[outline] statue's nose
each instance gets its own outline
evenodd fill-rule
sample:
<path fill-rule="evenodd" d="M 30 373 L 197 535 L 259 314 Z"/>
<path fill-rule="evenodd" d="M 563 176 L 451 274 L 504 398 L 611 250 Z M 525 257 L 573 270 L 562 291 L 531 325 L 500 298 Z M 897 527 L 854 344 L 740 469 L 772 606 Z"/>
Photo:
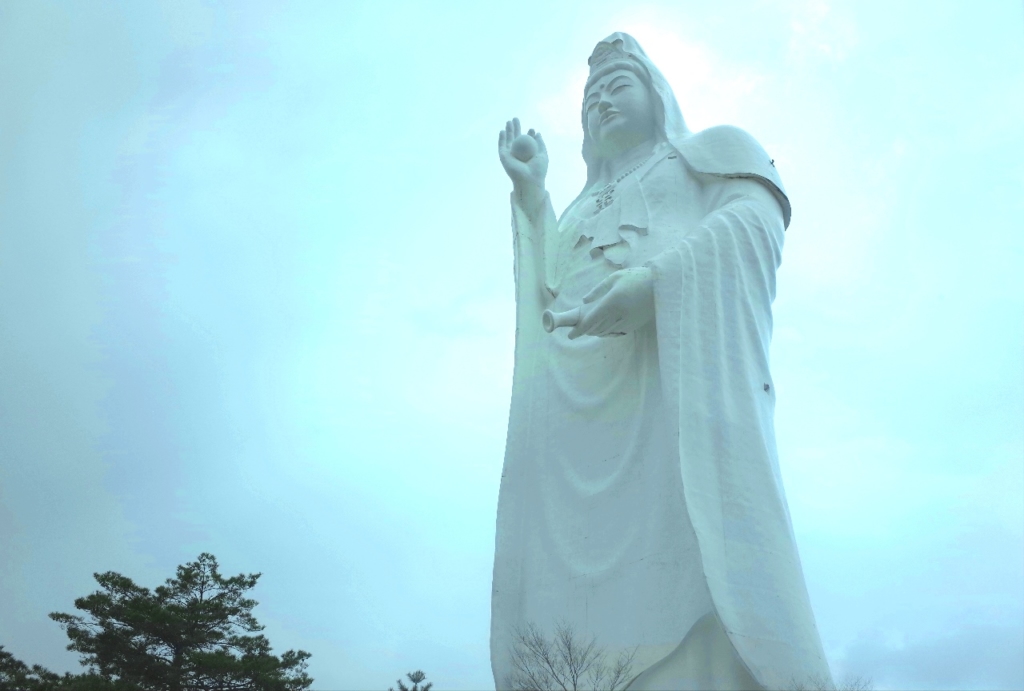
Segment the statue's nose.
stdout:
<path fill-rule="evenodd" d="M 603 113 L 612 106 L 606 99 L 602 99 L 598 105 L 599 113 Z"/>

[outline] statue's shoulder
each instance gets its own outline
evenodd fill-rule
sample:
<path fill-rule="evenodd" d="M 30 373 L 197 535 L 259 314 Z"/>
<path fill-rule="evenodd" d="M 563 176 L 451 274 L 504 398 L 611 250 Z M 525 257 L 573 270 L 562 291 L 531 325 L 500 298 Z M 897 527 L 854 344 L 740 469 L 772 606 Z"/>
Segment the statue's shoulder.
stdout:
<path fill-rule="evenodd" d="M 738 127 L 724 125 L 710 128 L 697 133 L 674 139 L 671 143 L 693 170 L 699 173 L 724 177 L 744 177 L 753 178 L 765 184 L 782 205 L 785 225 L 789 224 L 791 209 L 783 184 L 773 161 L 754 137 Z"/>

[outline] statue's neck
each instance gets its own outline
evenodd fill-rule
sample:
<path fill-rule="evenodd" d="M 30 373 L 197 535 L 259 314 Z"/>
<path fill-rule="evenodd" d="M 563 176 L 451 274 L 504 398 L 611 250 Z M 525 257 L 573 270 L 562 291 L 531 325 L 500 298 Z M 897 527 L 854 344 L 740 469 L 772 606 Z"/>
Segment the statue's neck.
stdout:
<path fill-rule="evenodd" d="M 603 167 L 602 184 L 612 183 L 620 176 L 644 161 L 652 155 L 656 144 L 655 140 L 651 139 L 621 152 L 617 156 L 607 159 Z"/>

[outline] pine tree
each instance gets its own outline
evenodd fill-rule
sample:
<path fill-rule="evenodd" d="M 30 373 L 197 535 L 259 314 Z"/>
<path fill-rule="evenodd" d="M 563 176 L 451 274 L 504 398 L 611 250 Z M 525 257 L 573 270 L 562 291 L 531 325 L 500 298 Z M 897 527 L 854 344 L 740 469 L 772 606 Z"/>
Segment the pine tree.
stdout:
<path fill-rule="evenodd" d="M 113 571 L 94 575 L 102 589 L 75 601 L 75 607 L 87 614 L 83 616 L 55 612 L 49 616 L 64 628 L 70 640 L 68 649 L 82 654 L 81 660 L 93 675 L 107 681 L 147 691 L 305 691 L 314 681 L 305 673 L 309 652 L 289 650 L 279 657 L 272 654 L 269 640 L 259 632 L 263 629 L 251 613 L 257 602 L 245 596 L 256 584 L 261 574 L 241 574 L 227 579 L 221 576 L 215 556 L 204 552 L 197 560 L 178 567 L 176 576 L 152 591 L 136 584 L 129 578 Z"/>
<path fill-rule="evenodd" d="M 423 686 L 419 686 L 426 678 L 426 676 L 422 671 L 418 670 L 414 672 L 407 673 L 407 678 L 413 683 L 413 687 L 406 686 L 400 678 L 397 681 L 399 691 L 429 691 L 432 687 L 432 683 L 427 683 Z M 394 691 L 394 688 L 389 688 L 389 691 Z"/>

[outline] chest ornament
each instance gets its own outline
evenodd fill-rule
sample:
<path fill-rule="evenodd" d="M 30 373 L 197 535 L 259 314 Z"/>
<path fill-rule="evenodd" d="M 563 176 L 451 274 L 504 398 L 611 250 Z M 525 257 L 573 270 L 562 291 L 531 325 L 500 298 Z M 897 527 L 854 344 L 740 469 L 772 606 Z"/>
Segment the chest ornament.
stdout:
<path fill-rule="evenodd" d="M 597 196 L 598 208 L 594 215 L 582 220 L 579 226 L 580 233 L 575 247 L 580 248 L 585 244 L 590 244 L 590 256 L 595 259 L 603 256 L 614 265 L 622 267 L 628 257 L 630 245 L 638 236 L 647 235 L 650 217 L 642 186 L 638 179 L 631 179 L 619 187 L 619 193 L 613 200 L 618 203 L 601 206 L 603 191 Z M 608 195 L 615 191 L 614 186 Z"/>
<path fill-rule="evenodd" d="M 614 200 L 614 193 L 617 185 L 628 176 L 645 166 L 653 156 L 653 154 L 618 176 L 613 182 L 609 183 L 603 188 L 594 193 L 597 213 L 610 206 Z"/>

